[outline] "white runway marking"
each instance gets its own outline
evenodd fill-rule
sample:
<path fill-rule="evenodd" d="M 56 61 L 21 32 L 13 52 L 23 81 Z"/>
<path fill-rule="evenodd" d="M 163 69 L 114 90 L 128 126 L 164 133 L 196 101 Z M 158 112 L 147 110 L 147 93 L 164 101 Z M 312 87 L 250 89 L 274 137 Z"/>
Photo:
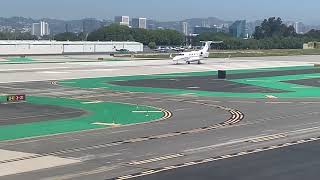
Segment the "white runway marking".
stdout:
<path fill-rule="evenodd" d="M 272 95 L 266 95 L 267 98 L 272 99 L 277 99 L 277 97 Z"/>
<path fill-rule="evenodd" d="M 78 163 L 81 161 L 76 160 L 63 158 L 52 156 L 48 156 L 40 157 L 32 159 L 27 159 L 23 160 L 24 156 L 26 158 L 28 157 L 38 155 L 36 154 L 27 153 L 21 152 L 10 151 L 4 150 L 0 150 L 1 157 L 1 161 L 9 161 L 9 160 L 21 158 L 22 160 L 13 162 L 3 163 L 0 164 L 0 177 L 3 176 L 11 175 L 15 174 L 28 172 L 33 171 L 61 166 L 71 164 Z"/>
<path fill-rule="evenodd" d="M 249 82 L 271 82 L 268 80 L 253 80 L 248 79 L 248 80 L 245 81 Z"/>
<path fill-rule="evenodd" d="M 104 72 L 105 71 L 116 71 L 121 69 L 83 69 L 81 70 L 71 70 L 69 71 L 76 72 L 87 72 L 100 71 Z"/>
<path fill-rule="evenodd" d="M 131 111 L 134 113 L 161 113 L 163 111 Z"/>
<path fill-rule="evenodd" d="M 320 76 L 304 76 L 307 78 L 320 78 Z"/>
<path fill-rule="evenodd" d="M 96 122 L 91 124 L 96 125 L 110 126 L 119 126 L 122 124 L 110 123 L 104 123 L 100 122 Z"/>
<path fill-rule="evenodd" d="M 40 71 L 36 73 L 50 74 L 64 74 L 69 73 L 71 72 L 61 71 Z"/>
<path fill-rule="evenodd" d="M 96 104 L 104 102 L 102 101 L 93 101 L 89 102 L 83 102 L 80 104 Z"/>
<path fill-rule="evenodd" d="M 300 86 L 296 86 L 298 87 L 291 87 L 294 89 L 300 89 L 309 88 L 311 87 Z"/>

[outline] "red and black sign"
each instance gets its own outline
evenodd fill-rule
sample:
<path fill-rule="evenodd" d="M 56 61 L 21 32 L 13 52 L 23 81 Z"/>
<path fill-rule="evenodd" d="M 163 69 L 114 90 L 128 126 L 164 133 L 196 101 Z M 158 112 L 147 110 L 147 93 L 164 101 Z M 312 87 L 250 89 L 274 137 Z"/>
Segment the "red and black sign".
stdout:
<path fill-rule="evenodd" d="M 26 101 L 26 95 L 11 95 L 7 96 L 7 102 L 15 102 Z"/>

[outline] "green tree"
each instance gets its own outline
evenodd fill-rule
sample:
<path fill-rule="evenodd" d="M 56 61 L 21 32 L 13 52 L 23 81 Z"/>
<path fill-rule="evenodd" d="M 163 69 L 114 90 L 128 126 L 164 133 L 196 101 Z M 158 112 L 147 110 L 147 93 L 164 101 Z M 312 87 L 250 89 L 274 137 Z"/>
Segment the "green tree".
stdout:
<path fill-rule="evenodd" d="M 265 19 L 259 27 L 258 25 L 255 29 L 255 33 L 253 35 L 255 39 L 259 39 L 277 37 L 286 37 L 295 36 L 296 34 L 293 26 L 287 26 L 284 24 L 283 23 L 280 17 L 277 18 L 273 17 L 268 18 L 270 19 Z"/>
<path fill-rule="evenodd" d="M 148 45 L 150 42 L 150 31 L 145 29 L 134 28 L 132 29 L 131 30 L 131 34 L 135 42 L 136 41 L 142 43 L 145 45 Z"/>
<path fill-rule="evenodd" d="M 129 27 L 115 24 L 109 25 L 111 26 L 101 28 L 89 34 L 87 39 L 89 40 L 87 41 L 132 41 L 134 40 L 131 34 L 130 28 Z"/>
<path fill-rule="evenodd" d="M 156 43 L 154 42 L 150 42 L 148 45 L 149 48 L 151 49 L 155 49 L 156 47 Z"/>
<path fill-rule="evenodd" d="M 66 33 L 61 33 L 54 36 L 54 39 L 58 41 L 77 41 L 81 40 L 77 34 L 70 32 L 64 32 Z"/>
<path fill-rule="evenodd" d="M 138 29 L 134 28 L 130 29 L 129 27 L 115 24 L 114 24 L 107 27 L 104 27 L 97 30 L 93 32 L 88 35 L 88 40 L 91 41 L 135 41 L 143 43 L 144 45 L 148 45 L 150 42 L 154 42 L 159 45 L 180 45 L 183 43 L 184 39 L 184 35 L 174 30 L 164 29 L 166 30 L 154 30 Z"/>

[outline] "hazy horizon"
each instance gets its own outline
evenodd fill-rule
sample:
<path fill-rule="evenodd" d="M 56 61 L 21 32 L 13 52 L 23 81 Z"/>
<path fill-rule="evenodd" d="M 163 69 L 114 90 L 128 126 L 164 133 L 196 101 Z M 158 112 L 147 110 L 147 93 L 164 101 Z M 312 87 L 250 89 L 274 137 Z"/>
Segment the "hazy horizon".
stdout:
<path fill-rule="evenodd" d="M 279 17 L 286 21 L 301 21 L 307 24 L 320 24 L 320 20 L 315 12 L 317 12 L 320 2 L 315 0 L 309 0 L 307 4 L 297 0 L 283 0 L 279 2 L 276 0 L 263 1 L 255 0 L 226 0 L 222 1 L 203 0 L 199 2 L 188 0 L 178 0 L 172 1 L 164 0 L 160 1 L 156 0 L 138 0 L 140 1 L 126 0 L 119 1 L 113 0 L 106 1 L 102 0 L 58 0 L 54 1 L 48 0 L 3 0 L 2 5 L 0 8 L 2 17 L 7 17 L 20 16 L 38 19 L 44 18 L 61 19 L 65 20 L 89 18 L 106 19 L 112 19 L 117 15 L 127 15 L 131 17 L 145 17 L 156 20 L 163 21 L 170 21 L 181 20 L 191 18 L 199 18 L 216 17 L 220 19 L 232 21 L 238 19 L 245 19 L 250 21 L 263 19 L 274 16 Z"/>

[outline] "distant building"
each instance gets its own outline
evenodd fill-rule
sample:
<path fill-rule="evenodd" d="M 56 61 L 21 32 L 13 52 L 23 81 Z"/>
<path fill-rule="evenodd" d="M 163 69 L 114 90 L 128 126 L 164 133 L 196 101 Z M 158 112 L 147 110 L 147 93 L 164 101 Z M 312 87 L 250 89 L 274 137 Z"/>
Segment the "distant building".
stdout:
<path fill-rule="evenodd" d="M 147 29 L 147 19 L 145 18 L 133 18 L 132 21 L 132 27 L 134 28 Z"/>
<path fill-rule="evenodd" d="M 101 22 L 95 19 L 83 19 L 82 22 L 82 32 L 87 33 L 89 33 L 98 29 L 101 27 L 102 27 L 102 26 Z"/>
<path fill-rule="evenodd" d="M 258 21 L 248 22 L 247 23 L 247 32 L 250 37 L 253 35 L 257 26 L 261 26 L 262 22 L 261 20 L 256 20 Z"/>
<path fill-rule="evenodd" d="M 209 28 L 210 26 L 208 20 L 209 19 L 204 19 L 206 20 L 202 20 L 202 27 L 205 27 Z"/>
<path fill-rule="evenodd" d="M 307 42 L 309 43 L 304 43 L 303 45 L 303 49 L 320 49 L 320 42 Z"/>
<path fill-rule="evenodd" d="M 197 26 L 195 27 L 194 28 L 194 34 L 209 33 L 207 32 L 214 33 L 218 32 L 218 29 L 215 27 L 203 27 Z"/>
<path fill-rule="evenodd" d="M 33 23 L 32 26 L 32 35 L 34 35 L 40 37 L 48 35 L 50 35 L 50 33 L 49 24 L 47 22 L 41 21 L 38 23 Z"/>
<path fill-rule="evenodd" d="M 295 30 L 296 33 L 299 34 L 304 34 L 305 32 L 305 27 L 303 23 L 301 22 L 295 22 L 293 26 L 294 26 Z"/>
<path fill-rule="evenodd" d="M 41 36 L 41 28 L 40 23 L 33 23 L 32 26 L 32 35 L 39 36 Z"/>
<path fill-rule="evenodd" d="M 185 36 L 189 35 L 189 24 L 186 22 L 182 22 L 181 25 L 181 31 Z"/>
<path fill-rule="evenodd" d="M 229 32 L 233 37 L 242 38 L 246 38 L 247 36 L 246 24 L 246 20 L 237 20 L 239 21 L 235 21 L 229 28 Z"/>
<path fill-rule="evenodd" d="M 115 23 L 122 25 L 127 26 L 129 27 L 130 23 L 130 19 L 129 16 L 116 16 L 115 19 Z"/>

